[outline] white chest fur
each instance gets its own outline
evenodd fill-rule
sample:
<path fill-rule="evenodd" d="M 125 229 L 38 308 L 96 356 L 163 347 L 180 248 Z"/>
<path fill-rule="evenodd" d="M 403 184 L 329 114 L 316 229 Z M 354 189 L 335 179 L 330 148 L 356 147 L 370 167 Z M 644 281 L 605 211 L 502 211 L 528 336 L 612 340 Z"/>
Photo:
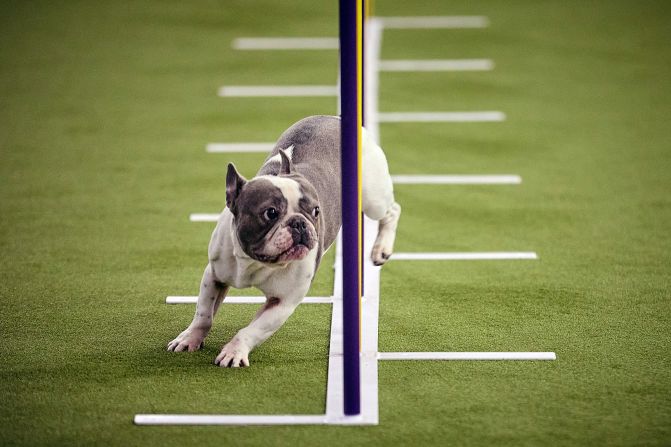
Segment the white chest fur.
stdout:
<path fill-rule="evenodd" d="M 237 288 L 257 287 L 268 296 L 290 299 L 296 297 L 301 299 L 306 294 L 315 273 L 316 259 L 318 249 L 317 245 L 302 259 L 280 264 L 268 265 L 255 260 L 246 255 L 242 249 L 236 235 L 232 215 L 229 210 L 225 209 L 212 236 L 209 249 L 210 264 L 218 281 Z"/>

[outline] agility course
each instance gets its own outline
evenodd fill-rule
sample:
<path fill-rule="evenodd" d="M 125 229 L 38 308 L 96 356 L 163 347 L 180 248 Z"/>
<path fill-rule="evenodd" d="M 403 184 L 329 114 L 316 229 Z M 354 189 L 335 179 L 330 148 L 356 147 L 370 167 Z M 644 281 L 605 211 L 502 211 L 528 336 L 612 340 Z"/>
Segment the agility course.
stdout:
<path fill-rule="evenodd" d="M 669 90 L 661 80 L 670 60 L 660 38 L 668 11 L 660 4 L 571 5 L 522 3 L 504 8 L 489 2 L 441 5 L 375 4 L 379 36 L 375 93 L 366 103 L 378 117 L 376 134 L 387 152 L 403 214 L 393 261 L 363 278 L 374 279 L 375 347 L 366 346 L 365 299 L 362 350 L 375 353 L 375 419 L 369 427 L 133 427 L 133 414 L 187 414 L 244 417 L 310 415 L 319 425 L 340 402 L 330 392 L 332 355 L 337 353 L 338 289 L 342 251 L 331 250 L 307 299 L 284 328 L 252 354 L 252 367 L 232 372 L 208 364 L 229 335 L 247 321 L 260 299 L 256 291 L 239 291 L 222 312 L 203 351 L 182 356 L 164 352 L 164 343 L 191 315 L 191 303 L 213 218 L 222 206 L 224 163 L 234 159 L 244 172 L 253 173 L 280 130 L 303 115 L 337 112 L 337 8 L 297 2 L 292 5 L 162 5 L 94 8 L 78 3 L 58 11 L 45 4 L 38 18 L 28 6 L 13 6 L 5 33 L 13 51 L 3 50 L 7 132 L 3 139 L 3 301 L 3 380 L 2 444 L 26 444 L 233 443 L 242 445 L 307 443 L 384 445 L 401 442 L 516 445 L 665 444 L 669 437 L 668 297 L 668 202 L 668 155 L 664 146 Z M 509 362 L 504 359 L 552 359 L 557 351 L 557 362 Z M 275 10 L 284 20 L 276 25 L 261 12 Z"/>
<path fill-rule="evenodd" d="M 549 352 L 378 352 L 378 329 L 380 269 L 369 260 L 377 224 L 363 216 L 361 206 L 361 164 L 362 126 L 366 127 L 375 140 L 379 140 L 380 114 L 377 109 L 379 58 L 382 35 L 385 27 L 406 29 L 423 28 L 444 28 L 455 29 L 486 26 L 487 20 L 482 17 L 369 17 L 370 5 L 364 1 L 342 0 L 339 4 L 339 40 L 338 107 L 342 120 L 342 229 L 335 248 L 333 297 L 307 297 L 307 303 L 331 303 L 332 309 L 326 408 L 323 415 L 140 414 L 133 417 L 137 425 L 232 425 L 379 424 L 377 360 L 495 360 L 556 360 L 556 353 Z M 286 96 L 320 96 L 329 91 L 329 87 L 298 86 L 286 87 L 266 86 L 228 87 L 220 87 L 219 96 L 265 97 Z M 401 253 L 393 256 L 394 260 L 471 261 L 537 259 L 536 253 Z M 450 121 L 477 122 L 490 119 L 502 120 L 506 117 L 500 112 L 436 112 L 428 114 L 395 113 L 407 121 L 426 121 L 426 114 L 431 120 Z M 436 176 L 401 176 L 394 178 L 397 183 L 421 184 L 448 183 L 434 180 Z M 264 48 L 271 50 L 298 49 L 284 38 L 273 39 L 261 38 Z M 494 184 L 485 176 L 451 176 L 454 184 Z M 166 297 L 166 304 L 194 303 L 196 297 L 181 298 Z M 255 143 L 242 143 L 243 153 L 251 146 L 263 149 L 269 146 Z M 192 214 L 191 221 L 211 221 L 218 214 L 194 214 L 211 218 L 194 219 Z M 440 72 L 445 64 L 419 64 L 424 69 L 432 67 Z M 241 144 L 223 144 L 232 154 Z M 462 66 L 455 60 L 448 67 L 459 70 Z M 248 38 L 243 49 L 249 49 L 254 39 Z M 263 302 L 265 297 L 253 297 L 252 302 Z M 510 176 L 499 176 L 518 180 L 518 176 Z M 307 49 L 321 48 L 318 44 Z"/>

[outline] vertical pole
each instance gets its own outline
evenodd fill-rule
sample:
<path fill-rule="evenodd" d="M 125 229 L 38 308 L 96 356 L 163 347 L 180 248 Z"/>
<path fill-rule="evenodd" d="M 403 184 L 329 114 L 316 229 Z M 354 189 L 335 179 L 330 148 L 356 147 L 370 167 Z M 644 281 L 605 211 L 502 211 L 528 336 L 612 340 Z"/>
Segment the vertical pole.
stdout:
<path fill-rule="evenodd" d="M 361 106 L 362 40 L 362 0 L 340 0 L 340 23 L 341 115 L 341 168 L 343 267 L 343 351 L 344 373 L 344 414 L 349 416 L 360 414 L 361 401 L 360 384 L 360 322 L 361 276 L 362 267 L 361 260 L 361 153 L 360 149 L 362 110 Z"/>

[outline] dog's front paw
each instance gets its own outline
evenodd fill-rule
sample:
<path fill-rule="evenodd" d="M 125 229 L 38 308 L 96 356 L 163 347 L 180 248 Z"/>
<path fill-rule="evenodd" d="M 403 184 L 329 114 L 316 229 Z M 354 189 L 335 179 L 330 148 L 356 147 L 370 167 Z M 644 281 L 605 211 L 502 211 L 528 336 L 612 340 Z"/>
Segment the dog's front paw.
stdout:
<path fill-rule="evenodd" d="M 204 330 L 188 328 L 168 344 L 167 349 L 169 351 L 177 352 L 186 351 L 193 352 L 199 350 L 203 345 L 203 340 L 207 334 Z"/>
<path fill-rule="evenodd" d="M 233 368 L 250 366 L 249 359 L 248 358 L 250 349 L 245 343 L 236 338 L 234 338 L 222 348 L 222 350 L 213 363 L 221 367 L 233 367 Z"/>

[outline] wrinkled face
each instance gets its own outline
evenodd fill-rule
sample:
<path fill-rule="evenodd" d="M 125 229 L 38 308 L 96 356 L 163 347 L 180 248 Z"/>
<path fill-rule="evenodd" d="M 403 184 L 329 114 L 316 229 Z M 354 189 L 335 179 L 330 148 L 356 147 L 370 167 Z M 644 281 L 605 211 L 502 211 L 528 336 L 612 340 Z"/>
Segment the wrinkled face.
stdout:
<path fill-rule="evenodd" d="M 239 193 L 234 207 L 236 230 L 243 249 L 248 256 L 265 263 L 281 263 L 304 258 L 318 244 L 319 216 L 320 212 L 317 194 L 313 187 L 300 175 L 291 174 L 280 176 L 263 176 L 257 177 L 244 184 Z"/>

